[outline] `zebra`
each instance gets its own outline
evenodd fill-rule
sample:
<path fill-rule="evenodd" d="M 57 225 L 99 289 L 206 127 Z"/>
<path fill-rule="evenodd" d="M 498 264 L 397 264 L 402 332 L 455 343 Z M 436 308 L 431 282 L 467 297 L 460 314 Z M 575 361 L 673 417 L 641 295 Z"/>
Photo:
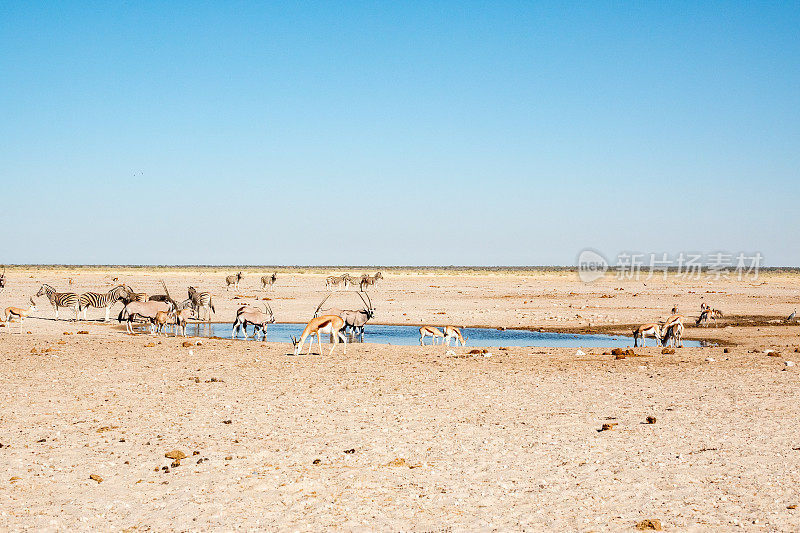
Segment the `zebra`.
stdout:
<path fill-rule="evenodd" d="M 79 297 L 76 293 L 59 293 L 51 286 L 47 284 L 42 284 L 41 288 L 36 294 L 37 297 L 46 295 L 55 311 L 55 318 L 58 319 L 58 308 L 61 307 L 74 309 L 75 313 L 75 320 L 78 320 L 79 306 L 80 306 Z"/>
<path fill-rule="evenodd" d="M 267 275 L 261 277 L 262 291 L 264 291 L 268 285 L 271 290 L 274 284 L 277 279 L 277 274 L 275 271 L 271 276 Z"/>
<path fill-rule="evenodd" d="M 243 277 L 243 273 L 241 271 L 236 274 L 225 277 L 226 287 L 226 291 L 229 290 L 230 286 L 233 285 L 235 290 L 239 290 L 239 283 Z"/>
<path fill-rule="evenodd" d="M 326 289 L 331 289 L 337 287 L 343 283 L 345 290 L 349 287 L 352 277 L 346 273 L 340 276 L 331 276 L 327 277 L 325 281 L 326 285 Z"/>
<path fill-rule="evenodd" d="M 110 310 L 116 302 L 127 298 L 129 293 L 124 285 L 120 285 L 105 293 L 101 293 L 89 292 L 81 294 L 79 300 L 79 311 L 84 311 L 83 319 L 87 320 L 87 309 L 90 307 L 101 308 L 105 308 L 105 316 L 104 320 L 106 323 L 109 319 Z"/>
<path fill-rule="evenodd" d="M 378 279 L 383 279 L 381 272 L 377 272 L 374 276 L 370 276 L 366 274 L 362 275 L 360 282 L 360 289 L 363 293 L 367 287 L 375 285 Z"/>
<path fill-rule="evenodd" d="M 206 308 L 206 320 L 210 322 L 211 320 L 211 312 L 215 313 L 215 309 L 213 303 L 211 295 L 209 292 L 198 292 L 195 288 L 190 286 L 188 290 L 189 299 L 191 300 L 192 306 L 197 313 L 198 319 L 201 319 L 201 309 Z"/>

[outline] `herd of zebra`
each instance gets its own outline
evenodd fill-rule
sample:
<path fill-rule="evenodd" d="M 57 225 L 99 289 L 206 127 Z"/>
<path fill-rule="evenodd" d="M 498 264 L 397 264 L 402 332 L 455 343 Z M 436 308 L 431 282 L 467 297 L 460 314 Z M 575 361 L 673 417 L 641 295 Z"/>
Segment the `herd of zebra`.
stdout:
<path fill-rule="evenodd" d="M 367 288 L 374 286 L 379 279 L 383 279 L 382 272 L 378 272 L 374 275 L 362 274 L 361 278 L 355 278 L 347 273 L 337 276 L 330 276 L 326 278 L 325 283 L 326 288 L 330 290 L 337 288 L 341 286 L 346 290 L 352 285 L 358 284 L 361 292 L 365 292 Z"/>
<path fill-rule="evenodd" d="M 180 302 L 172 300 L 168 294 L 150 295 L 146 293 L 136 293 L 129 286 L 121 284 L 104 293 L 90 292 L 79 294 L 72 292 L 59 292 L 50 285 L 45 283 L 34 296 L 38 297 L 46 296 L 54 310 L 57 320 L 60 308 L 71 309 L 75 312 L 76 321 L 82 311 L 84 320 L 87 320 L 87 309 L 92 308 L 105 309 L 104 321 L 108 321 L 111 308 L 118 302 L 122 302 L 126 309 L 132 303 L 147 304 L 151 302 L 164 304 L 170 311 L 173 307 L 177 311 L 190 309 L 202 320 L 202 311 L 205 310 L 205 320 L 211 321 L 211 313 L 215 311 L 210 292 L 197 291 L 194 287 L 188 287 L 188 298 Z"/>

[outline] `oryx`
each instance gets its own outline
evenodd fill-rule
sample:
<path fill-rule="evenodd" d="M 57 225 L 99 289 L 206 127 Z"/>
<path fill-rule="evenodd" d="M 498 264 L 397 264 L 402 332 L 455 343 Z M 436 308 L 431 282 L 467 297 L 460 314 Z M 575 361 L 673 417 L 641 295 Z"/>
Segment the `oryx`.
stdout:
<path fill-rule="evenodd" d="M 253 339 L 257 340 L 257 334 L 260 328 L 263 333 L 263 340 L 266 341 L 267 337 L 267 325 L 275 322 L 274 315 L 269 304 L 264 302 L 265 310 L 263 313 L 260 309 L 253 307 L 243 306 L 238 309 L 232 330 L 231 339 L 238 338 L 238 332 L 239 328 L 243 329 L 245 339 L 248 339 L 247 326 L 250 324 L 254 325 Z"/>
<path fill-rule="evenodd" d="M 356 292 L 364 304 L 364 308 L 360 310 L 344 310 L 336 308 L 332 308 L 323 310 L 320 309 L 322 305 L 327 299 L 329 295 L 324 298 L 315 311 L 314 317 L 326 315 L 336 315 L 343 319 L 345 324 L 342 333 L 351 334 L 358 337 L 360 342 L 363 342 L 364 329 L 367 322 L 374 317 L 375 309 L 372 304 L 369 295 L 365 293 L 366 299 L 358 292 Z"/>

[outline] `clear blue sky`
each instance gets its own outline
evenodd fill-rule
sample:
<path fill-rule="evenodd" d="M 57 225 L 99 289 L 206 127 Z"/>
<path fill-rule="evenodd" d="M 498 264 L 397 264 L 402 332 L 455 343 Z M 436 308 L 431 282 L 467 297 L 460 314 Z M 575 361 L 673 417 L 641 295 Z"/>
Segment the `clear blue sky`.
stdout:
<path fill-rule="evenodd" d="M 269 264 L 573 264 L 580 249 L 591 246 L 604 252 L 760 251 L 769 265 L 800 265 L 797 206 L 800 195 L 800 7 L 797 2 L 640 2 L 634 3 L 482 2 L 159 3 L 1 2 L 0 7 L 0 219 L 0 263 Z"/>

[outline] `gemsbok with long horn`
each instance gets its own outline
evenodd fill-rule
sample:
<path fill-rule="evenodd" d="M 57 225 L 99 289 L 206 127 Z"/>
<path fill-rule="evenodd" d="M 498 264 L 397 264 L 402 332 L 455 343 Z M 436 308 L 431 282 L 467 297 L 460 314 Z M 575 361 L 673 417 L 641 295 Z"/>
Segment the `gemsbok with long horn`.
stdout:
<path fill-rule="evenodd" d="M 317 336 L 320 353 L 322 356 L 321 338 L 321 334 L 325 334 L 330 336 L 330 341 L 333 345 L 328 355 L 332 355 L 341 337 L 343 339 L 344 347 L 344 352 L 346 355 L 347 344 L 346 337 L 341 336 L 341 331 L 344 326 L 344 320 L 340 317 L 336 315 L 323 315 L 323 316 L 312 318 L 304 329 L 299 340 L 292 336 L 291 338 L 294 348 L 294 355 L 298 356 L 306 339 L 310 336 L 308 355 L 310 355 L 313 342 L 313 335 Z"/>
<path fill-rule="evenodd" d="M 374 317 L 375 309 L 368 294 L 364 293 L 366 300 L 358 291 L 357 293 L 365 307 L 360 310 L 345 310 L 334 308 L 320 310 L 322 304 L 327 300 L 330 295 L 326 296 L 317 308 L 314 314 L 314 317 L 325 315 L 336 315 L 341 317 L 346 322 L 342 334 L 352 334 L 353 338 L 358 337 L 360 342 L 363 342 L 364 331 L 366 323 Z"/>
<path fill-rule="evenodd" d="M 62 293 L 57 292 L 53 287 L 47 284 L 43 284 L 35 296 L 38 297 L 45 295 L 48 299 L 53 307 L 55 312 L 55 318 L 58 319 L 58 310 L 60 307 L 73 309 L 75 313 L 75 320 L 78 320 L 80 302 L 79 301 L 79 296 L 75 293 L 70 292 Z"/>
<path fill-rule="evenodd" d="M 258 333 L 260 329 L 263 334 L 262 340 L 267 341 L 267 325 L 275 322 L 274 314 L 269 304 L 265 302 L 264 305 L 265 309 L 264 312 L 255 307 L 245 306 L 239 308 L 233 325 L 231 337 L 233 339 L 237 338 L 239 329 L 243 329 L 244 338 L 248 339 L 247 326 L 251 324 L 254 326 L 253 339 L 258 340 Z"/>

